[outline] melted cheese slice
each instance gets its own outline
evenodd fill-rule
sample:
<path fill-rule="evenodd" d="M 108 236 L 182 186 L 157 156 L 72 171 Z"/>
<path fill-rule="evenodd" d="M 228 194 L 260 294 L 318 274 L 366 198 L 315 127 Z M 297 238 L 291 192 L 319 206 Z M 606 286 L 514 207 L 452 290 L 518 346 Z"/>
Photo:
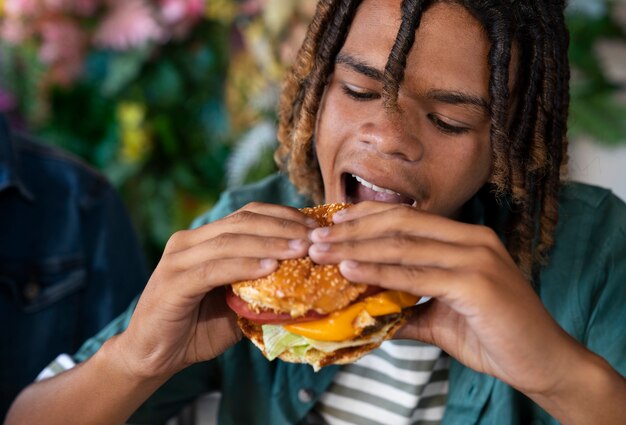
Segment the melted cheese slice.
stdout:
<path fill-rule="evenodd" d="M 362 317 L 364 312 L 373 317 L 396 313 L 400 313 L 403 308 L 414 305 L 421 297 L 414 296 L 400 291 L 384 291 L 353 304 L 322 319 L 308 322 L 285 325 L 284 328 L 289 332 L 320 341 L 344 341 L 358 336 L 364 328 L 356 326 L 357 318 Z"/>

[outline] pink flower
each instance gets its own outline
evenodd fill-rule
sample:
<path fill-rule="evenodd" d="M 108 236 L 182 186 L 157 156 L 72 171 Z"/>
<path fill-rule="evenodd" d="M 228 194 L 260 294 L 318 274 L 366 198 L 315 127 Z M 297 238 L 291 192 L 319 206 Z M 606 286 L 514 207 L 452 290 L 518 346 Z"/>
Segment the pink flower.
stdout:
<path fill-rule="evenodd" d="M 245 0 L 240 4 L 239 9 L 240 13 L 245 16 L 251 17 L 259 15 L 263 12 L 264 7 L 266 7 L 266 1 L 262 0 Z"/>
<path fill-rule="evenodd" d="M 65 13 L 76 13 L 81 16 L 92 16 L 98 7 L 102 2 L 102 0 L 39 0 L 42 4 L 42 9 L 48 12 Z"/>
<path fill-rule="evenodd" d="M 66 18 L 57 18 L 43 21 L 40 28 L 42 43 L 39 50 L 39 56 L 41 61 L 49 66 L 50 72 L 49 78 L 51 82 L 63 85 L 67 85 L 74 81 L 81 73 L 83 64 L 83 59 L 87 38 L 83 31 L 76 22 Z"/>
<path fill-rule="evenodd" d="M 38 4 L 38 0 L 4 0 L 4 12 L 7 16 L 15 18 L 22 18 L 35 16 L 40 8 Z"/>
<path fill-rule="evenodd" d="M 160 15 L 165 23 L 171 25 L 184 21 L 194 21 L 199 18 L 201 18 L 204 12 L 204 0 L 161 0 L 160 3 L 161 6 Z"/>
<path fill-rule="evenodd" d="M 117 0 L 112 6 L 110 13 L 106 16 L 97 30 L 94 39 L 94 43 L 100 47 L 108 48 L 116 50 L 125 50 L 139 46 L 152 41 L 161 41 L 165 39 L 166 34 L 154 17 L 153 11 L 149 5 L 143 0 Z"/>
<path fill-rule="evenodd" d="M 44 9 L 50 12 L 69 12 L 72 8 L 72 0 L 42 0 L 43 6 Z"/>
<path fill-rule="evenodd" d="M 21 19 L 16 19 L 7 17 L 0 21 L 0 38 L 10 44 L 17 45 L 24 41 L 32 35 L 32 30 L 27 26 L 24 23 Z"/>
<path fill-rule="evenodd" d="M 185 0 L 161 0 L 161 6 L 160 15 L 164 23 L 171 25 L 175 24 L 179 22 L 185 18 L 186 13 Z"/>
<path fill-rule="evenodd" d="M 205 4 L 204 0 L 187 0 L 187 8 L 188 16 L 194 18 L 200 18 L 204 15 L 205 9 Z"/>
<path fill-rule="evenodd" d="M 97 9 L 100 5 L 102 3 L 101 0 L 74 0 L 74 10 L 78 15 L 88 17 L 93 16 Z"/>
<path fill-rule="evenodd" d="M 191 27 L 201 19 L 205 10 L 204 0 L 160 0 L 160 8 L 159 15 L 161 20 L 169 29 L 175 37 L 184 37 Z"/>

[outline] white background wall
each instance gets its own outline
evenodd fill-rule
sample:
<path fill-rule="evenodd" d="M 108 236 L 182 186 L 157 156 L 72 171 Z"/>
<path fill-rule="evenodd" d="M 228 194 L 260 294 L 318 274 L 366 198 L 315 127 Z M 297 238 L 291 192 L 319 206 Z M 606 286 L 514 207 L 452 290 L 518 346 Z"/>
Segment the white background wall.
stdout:
<path fill-rule="evenodd" d="M 593 184 L 610 189 L 622 199 L 626 201 L 626 141 L 619 145 L 615 146 L 609 146 L 583 139 L 578 139 L 570 143 L 569 178 L 575 180 Z"/>

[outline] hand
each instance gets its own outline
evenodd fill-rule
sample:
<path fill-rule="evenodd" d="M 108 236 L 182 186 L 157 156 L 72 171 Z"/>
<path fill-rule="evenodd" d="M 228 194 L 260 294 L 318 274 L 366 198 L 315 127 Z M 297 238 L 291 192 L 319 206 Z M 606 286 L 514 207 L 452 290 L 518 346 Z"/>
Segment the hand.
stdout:
<path fill-rule="evenodd" d="M 339 263 L 342 274 L 348 279 L 423 296 L 433 296 L 433 300 L 415 308 L 417 312 L 396 337 L 418 339 L 436 345 L 469 367 L 495 376 L 527 394 L 548 391 L 572 370 L 568 361 L 576 357 L 573 353 L 584 349 L 568 336 L 551 317 L 494 232 L 486 227 L 461 223 L 406 206 L 371 202 L 362 202 L 334 216 L 334 227 L 312 231 L 309 253 L 314 260 L 321 263 Z"/>
<path fill-rule="evenodd" d="M 115 342 L 125 357 L 128 369 L 137 375 L 147 377 L 168 377 L 190 364 L 214 358 L 236 342 L 241 336 L 233 313 L 225 304 L 223 286 L 241 280 L 255 279 L 270 274 L 277 266 L 277 259 L 297 258 L 305 255 L 309 246 L 307 233 L 317 224 L 296 209 L 274 205 L 253 203 L 222 219 L 193 230 L 180 231 L 170 238 L 161 259 L 143 292 L 127 329 Z"/>

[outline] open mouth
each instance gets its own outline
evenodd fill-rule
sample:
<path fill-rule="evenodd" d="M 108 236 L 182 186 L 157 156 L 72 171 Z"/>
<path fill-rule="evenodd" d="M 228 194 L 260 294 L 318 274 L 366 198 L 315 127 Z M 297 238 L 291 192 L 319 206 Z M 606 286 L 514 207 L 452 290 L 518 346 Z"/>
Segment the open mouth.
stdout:
<path fill-rule="evenodd" d="M 390 203 L 405 204 L 412 206 L 416 204 L 415 200 L 407 196 L 387 188 L 381 187 L 374 184 L 357 175 L 345 173 L 343 176 L 345 191 L 345 197 L 347 202 L 352 203 L 356 203 L 368 200 Z"/>

